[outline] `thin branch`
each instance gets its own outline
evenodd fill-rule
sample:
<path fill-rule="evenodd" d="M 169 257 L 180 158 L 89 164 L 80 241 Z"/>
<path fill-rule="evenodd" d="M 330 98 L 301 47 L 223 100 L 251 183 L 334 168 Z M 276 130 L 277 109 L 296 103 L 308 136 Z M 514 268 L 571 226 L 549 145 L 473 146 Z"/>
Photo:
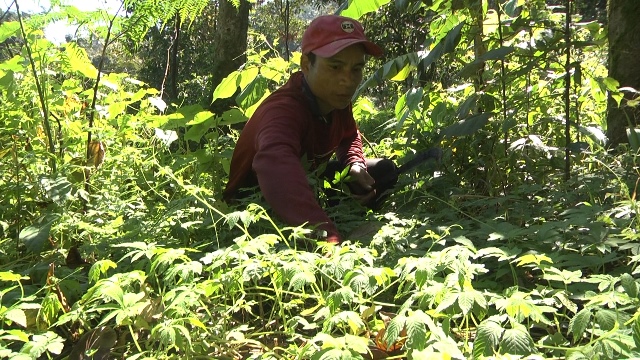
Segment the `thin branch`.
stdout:
<path fill-rule="evenodd" d="M 93 90 L 93 96 L 89 114 L 89 120 L 87 136 L 87 143 L 86 156 L 87 162 L 91 157 L 91 150 L 90 146 L 92 139 L 92 129 L 94 124 L 96 109 L 96 105 L 98 94 L 98 90 L 100 83 L 107 48 L 109 45 L 109 41 L 115 21 L 124 4 L 125 3 L 121 3 L 120 7 L 109 21 L 109 24 L 103 48 L 102 49 L 100 60 L 97 68 L 98 72 L 96 78 Z M 84 188 L 86 192 L 89 192 L 89 178 L 85 176 L 85 184 Z"/>
<path fill-rule="evenodd" d="M 48 139 L 49 151 L 51 154 L 55 155 L 55 149 L 51 132 L 51 128 L 49 122 L 49 116 L 48 105 L 45 98 L 45 94 L 35 67 L 35 63 L 27 37 L 18 3 L 17 1 L 13 1 L 16 7 L 16 11 L 22 35 L 25 42 L 25 46 L 31 67 L 32 73 L 34 77 L 40 103 L 43 119 L 43 123 L 46 135 Z M 56 160 L 52 157 L 50 161 L 50 166 L 53 173 L 56 173 Z"/>
<path fill-rule="evenodd" d="M 4 21 L 5 16 L 7 16 L 11 8 L 16 2 L 16 0 L 13 0 L 11 4 L 9 5 L 7 9 L 0 18 L 0 24 L 2 24 L 3 19 Z"/>

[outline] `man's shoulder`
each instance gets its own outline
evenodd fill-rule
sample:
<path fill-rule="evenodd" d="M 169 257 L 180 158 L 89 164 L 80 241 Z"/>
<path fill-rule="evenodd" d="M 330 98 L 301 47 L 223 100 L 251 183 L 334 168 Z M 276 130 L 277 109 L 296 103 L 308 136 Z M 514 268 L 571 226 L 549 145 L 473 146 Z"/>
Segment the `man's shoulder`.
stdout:
<path fill-rule="evenodd" d="M 268 96 L 260 105 L 257 109 L 256 113 L 267 111 L 271 112 L 276 111 L 301 115 L 301 112 L 305 112 L 309 111 L 309 105 L 307 100 L 303 93 L 301 82 L 294 78 L 295 74 L 288 82 Z"/>

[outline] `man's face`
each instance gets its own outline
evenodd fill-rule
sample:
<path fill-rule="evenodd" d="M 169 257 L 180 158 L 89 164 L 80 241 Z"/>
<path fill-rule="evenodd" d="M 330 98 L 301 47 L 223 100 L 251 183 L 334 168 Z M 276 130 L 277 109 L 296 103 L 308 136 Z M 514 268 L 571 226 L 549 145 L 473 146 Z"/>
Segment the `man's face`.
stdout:
<path fill-rule="evenodd" d="M 324 58 L 317 56 L 314 64 L 312 65 L 307 55 L 303 55 L 301 61 L 301 67 L 307 82 L 311 90 L 316 97 L 322 114 L 327 114 L 333 110 L 346 108 L 350 103 L 352 97 L 362 80 L 363 74 L 362 74 L 365 63 L 365 52 L 362 45 L 356 44 L 346 48 L 329 58 Z"/>

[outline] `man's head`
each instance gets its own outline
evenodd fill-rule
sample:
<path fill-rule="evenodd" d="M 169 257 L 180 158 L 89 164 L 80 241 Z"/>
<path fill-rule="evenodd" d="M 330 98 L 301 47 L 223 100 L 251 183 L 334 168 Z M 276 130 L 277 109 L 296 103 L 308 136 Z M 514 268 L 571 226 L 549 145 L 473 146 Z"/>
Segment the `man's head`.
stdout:
<path fill-rule="evenodd" d="M 382 49 L 367 39 L 360 23 L 353 19 L 332 15 L 318 17 L 311 23 L 303 35 L 301 65 L 306 80 L 311 90 L 316 97 L 322 114 L 326 114 L 335 109 L 342 109 L 348 107 L 354 94 L 362 80 L 362 74 L 367 54 L 375 56 L 382 56 Z"/>

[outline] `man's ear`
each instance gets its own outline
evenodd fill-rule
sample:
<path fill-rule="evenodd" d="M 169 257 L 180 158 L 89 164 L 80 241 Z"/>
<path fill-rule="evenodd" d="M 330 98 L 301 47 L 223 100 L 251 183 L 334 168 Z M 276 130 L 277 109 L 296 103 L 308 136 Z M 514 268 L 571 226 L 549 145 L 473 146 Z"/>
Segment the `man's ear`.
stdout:
<path fill-rule="evenodd" d="M 302 54 L 301 57 L 300 62 L 300 66 L 303 73 L 307 73 L 309 70 L 310 65 L 310 61 L 308 55 L 309 54 Z"/>

